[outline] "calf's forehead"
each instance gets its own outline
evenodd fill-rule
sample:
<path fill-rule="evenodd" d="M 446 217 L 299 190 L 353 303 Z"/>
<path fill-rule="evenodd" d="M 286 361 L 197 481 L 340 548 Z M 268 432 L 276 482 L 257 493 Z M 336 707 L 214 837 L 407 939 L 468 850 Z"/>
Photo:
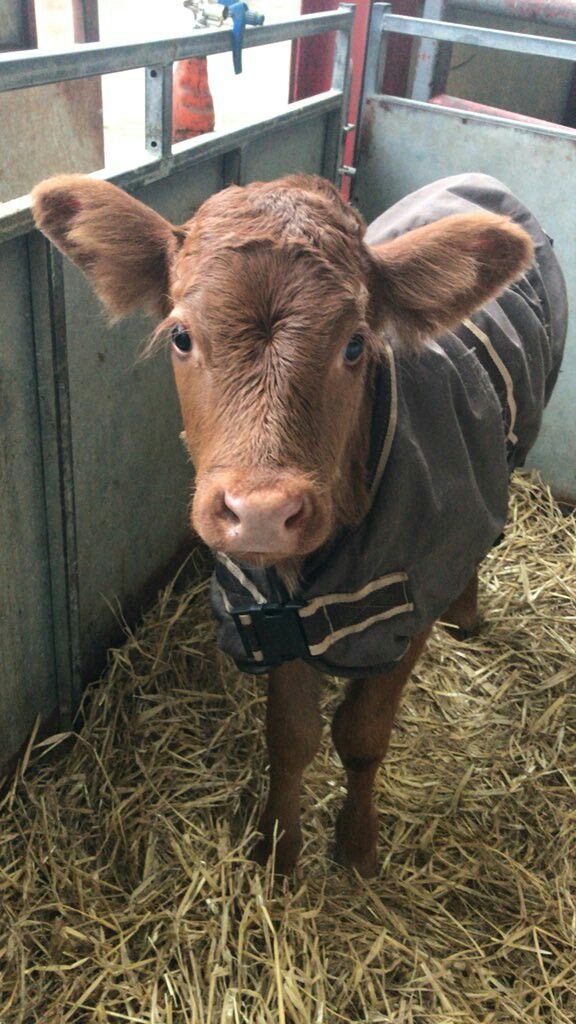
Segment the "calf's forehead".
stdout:
<path fill-rule="evenodd" d="M 176 307 L 210 347 L 232 344 L 293 345 L 312 336 L 329 344 L 348 329 L 353 330 L 365 317 L 368 296 L 360 264 L 344 267 L 332 264 L 320 254 L 304 247 L 292 244 L 279 245 L 269 240 L 251 241 L 237 247 L 225 247 L 197 254 L 190 250 L 183 252 L 177 264 L 172 291 Z"/>

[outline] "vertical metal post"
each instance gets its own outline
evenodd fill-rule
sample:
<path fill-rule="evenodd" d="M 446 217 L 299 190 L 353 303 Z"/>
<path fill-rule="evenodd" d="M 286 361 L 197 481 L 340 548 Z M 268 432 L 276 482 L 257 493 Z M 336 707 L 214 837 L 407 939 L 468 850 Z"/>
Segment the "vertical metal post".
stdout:
<path fill-rule="evenodd" d="M 367 42 L 361 105 L 361 110 L 363 110 L 367 96 L 377 94 L 380 90 L 385 57 L 385 46 L 384 21 L 385 15 L 390 14 L 392 10 L 391 3 L 381 3 L 373 4 Z"/>
<path fill-rule="evenodd" d="M 412 99 L 422 101 L 429 101 L 435 94 L 445 91 L 450 65 L 452 49 L 452 44 L 431 39 L 421 39 L 418 46 L 415 72 L 412 90 Z M 423 18 L 440 21 L 444 20 L 447 4 L 446 0 L 425 0 L 422 14 Z"/>
<path fill-rule="evenodd" d="M 23 0 L 21 7 L 21 41 L 23 49 L 34 49 L 38 47 L 38 42 L 36 16 L 34 0 Z"/>
<path fill-rule="evenodd" d="M 98 0 L 72 0 L 73 19 L 74 27 L 74 42 L 81 43 L 95 42 L 99 41 L 99 33 Z"/>
<path fill-rule="evenodd" d="M 392 13 L 392 4 L 387 2 L 378 2 L 373 4 L 371 11 L 367 37 L 364 69 L 358 119 L 358 127 L 355 134 L 355 148 L 354 163 L 357 168 L 363 147 L 366 130 L 366 101 L 369 96 L 377 94 L 380 90 L 383 76 L 386 53 L 385 15 Z M 354 190 L 350 198 L 355 201 Z"/>
<path fill-rule="evenodd" d="M 233 185 L 245 185 L 245 179 L 244 157 L 245 151 L 244 147 L 239 147 L 226 153 L 223 159 L 223 170 L 222 174 L 223 180 L 223 188 Z"/>
<path fill-rule="evenodd" d="M 54 645 L 55 672 L 61 727 L 69 727 L 80 700 L 81 688 L 80 650 L 79 589 L 72 440 L 65 303 L 62 258 L 59 252 L 36 231 L 29 236 L 29 258 L 33 319 L 33 328 L 40 420 Z"/>
<path fill-rule="evenodd" d="M 351 77 L 351 64 L 350 60 L 352 25 L 348 29 L 337 31 L 334 53 L 331 88 L 342 92 L 342 104 L 339 112 L 328 118 L 324 142 L 322 165 L 323 176 L 338 185 L 341 181 L 342 174 L 346 172 L 342 167 L 344 149 L 350 99 Z M 340 3 L 338 9 L 355 14 L 355 3 Z"/>
<path fill-rule="evenodd" d="M 360 107 L 360 128 L 364 119 L 364 111 L 367 97 L 376 94 L 380 91 L 386 52 L 386 37 L 384 31 L 384 17 L 392 11 L 391 3 L 377 2 L 372 6 L 367 41 Z M 356 133 L 357 143 L 357 151 L 361 141 L 361 131 Z"/>
<path fill-rule="evenodd" d="M 173 65 L 169 64 L 150 67 L 145 69 L 145 133 L 146 149 L 161 159 L 171 154 L 172 144 L 172 109 Z"/>

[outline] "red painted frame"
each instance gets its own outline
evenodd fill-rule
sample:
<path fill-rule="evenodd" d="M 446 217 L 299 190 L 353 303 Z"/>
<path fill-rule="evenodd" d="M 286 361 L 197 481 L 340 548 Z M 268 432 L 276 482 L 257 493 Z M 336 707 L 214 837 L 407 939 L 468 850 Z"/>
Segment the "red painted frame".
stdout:
<path fill-rule="evenodd" d="M 330 89 L 334 47 L 334 37 L 321 36 L 294 41 L 292 49 L 289 99 L 290 103 Z M 366 44 L 372 0 L 355 0 L 356 11 L 351 50 L 352 62 L 352 77 L 348 120 L 354 125 L 358 122 Z M 404 95 L 408 77 L 412 41 L 406 36 L 392 36 L 389 44 L 383 90 L 392 95 Z M 301 0 L 301 14 L 307 14 L 327 11 L 338 8 L 338 0 Z M 417 14 L 422 0 L 393 0 L 394 13 L 405 14 Z M 355 144 L 355 132 L 351 131 L 347 136 L 344 158 L 346 164 L 352 164 Z M 343 192 L 347 197 L 350 183 L 346 180 L 343 185 Z"/>

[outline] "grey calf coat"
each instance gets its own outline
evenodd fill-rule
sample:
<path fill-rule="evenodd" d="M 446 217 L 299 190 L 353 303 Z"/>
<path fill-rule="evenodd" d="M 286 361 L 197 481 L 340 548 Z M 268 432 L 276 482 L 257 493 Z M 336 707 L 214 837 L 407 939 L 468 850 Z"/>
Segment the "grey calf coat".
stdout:
<path fill-rule="evenodd" d="M 509 472 L 523 463 L 539 431 L 543 410 L 558 375 L 566 331 L 567 303 L 563 278 L 550 241 L 532 215 L 503 184 L 483 174 L 466 174 L 438 181 L 405 198 L 371 224 L 365 238 L 373 246 L 451 214 L 484 211 L 506 214 L 523 227 L 535 241 L 536 261 L 522 278 L 452 331 L 429 343 L 417 357 L 391 348 L 375 389 L 370 467 L 371 506 L 358 528 L 344 532 L 305 562 L 300 590 L 291 600 L 274 570 L 260 571 L 240 566 L 224 556 L 218 558 L 212 584 L 213 607 L 219 623 L 219 644 L 243 669 L 257 673 L 294 657 L 302 657 L 326 673 L 349 676 L 386 672 L 404 655 L 411 638 L 437 619 L 462 592 L 480 562 L 503 531 L 506 522 Z"/>

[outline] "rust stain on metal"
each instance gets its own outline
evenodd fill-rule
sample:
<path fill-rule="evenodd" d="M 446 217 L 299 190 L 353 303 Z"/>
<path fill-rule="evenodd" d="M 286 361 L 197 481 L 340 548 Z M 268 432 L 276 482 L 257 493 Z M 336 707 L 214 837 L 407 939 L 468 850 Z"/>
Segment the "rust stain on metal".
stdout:
<path fill-rule="evenodd" d="M 499 15 L 507 15 L 528 20 L 571 28 L 576 27 L 576 5 L 573 0 L 463 0 L 455 5 L 465 10 L 470 10 Z"/>
<path fill-rule="evenodd" d="M 366 104 L 362 121 L 360 137 L 358 162 L 370 159 L 373 143 L 375 123 L 375 106 L 374 101 L 369 100 Z M 379 103 L 380 107 L 383 104 Z"/>
<path fill-rule="evenodd" d="M 519 16 L 538 19 L 549 22 L 560 21 L 576 24 L 576 13 L 575 4 L 566 0 L 505 0 L 501 5 L 503 14 L 508 10 Z M 478 4 L 479 9 L 482 4 Z"/>

